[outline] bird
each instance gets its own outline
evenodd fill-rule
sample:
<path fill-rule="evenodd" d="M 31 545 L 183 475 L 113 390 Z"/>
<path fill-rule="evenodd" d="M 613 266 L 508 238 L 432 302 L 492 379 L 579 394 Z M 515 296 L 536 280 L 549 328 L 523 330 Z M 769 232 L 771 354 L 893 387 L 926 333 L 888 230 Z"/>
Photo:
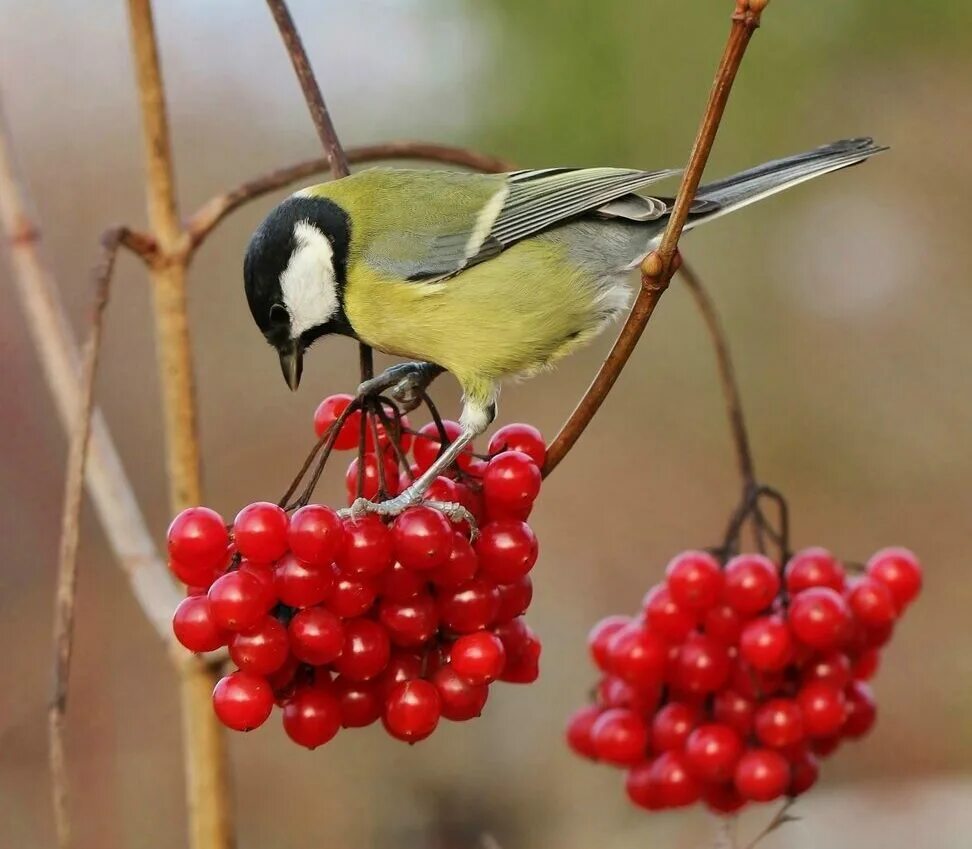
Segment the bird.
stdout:
<path fill-rule="evenodd" d="M 418 502 L 431 484 L 496 417 L 500 384 L 507 379 L 530 377 L 546 369 L 594 338 L 629 307 L 632 274 L 660 241 L 675 200 L 646 193 L 649 186 L 682 173 L 679 169 L 572 168 L 560 167 L 520 170 L 501 174 L 377 167 L 297 191 L 270 211 L 249 240 L 243 264 L 244 288 L 252 318 L 276 353 L 289 388 L 298 389 L 305 353 L 317 340 L 330 335 L 345 336 L 406 360 L 358 388 L 361 395 L 391 389 L 397 398 L 409 400 L 443 370 L 451 373 L 462 387 L 461 433 L 435 463 L 401 494 L 383 503 L 355 502 L 354 511 L 394 516 Z M 699 187 L 685 226 L 687 231 L 815 177 L 856 164 L 884 150 L 870 138 L 852 138 L 772 161 Z"/>

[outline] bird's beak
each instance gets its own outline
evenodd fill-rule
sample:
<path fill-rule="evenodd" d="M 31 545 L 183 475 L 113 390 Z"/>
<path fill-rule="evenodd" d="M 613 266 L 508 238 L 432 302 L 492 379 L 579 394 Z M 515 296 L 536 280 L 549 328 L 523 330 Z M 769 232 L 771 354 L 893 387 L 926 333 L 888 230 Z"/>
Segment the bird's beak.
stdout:
<path fill-rule="evenodd" d="M 286 345 L 278 348 L 282 373 L 290 389 L 295 391 L 298 387 L 301 378 L 303 350 L 299 340 L 293 340 Z"/>

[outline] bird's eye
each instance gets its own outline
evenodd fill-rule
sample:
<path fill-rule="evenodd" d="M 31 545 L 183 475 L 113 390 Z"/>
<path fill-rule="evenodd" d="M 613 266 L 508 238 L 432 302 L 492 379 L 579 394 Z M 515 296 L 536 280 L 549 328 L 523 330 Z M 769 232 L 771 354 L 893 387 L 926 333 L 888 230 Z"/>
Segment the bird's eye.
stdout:
<path fill-rule="evenodd" d="M 273 304 L 270 310 L 269 317 L 270 326 L 287 326 L 290 322 L 290 317 L 286 308 L 280 304 Z"/>

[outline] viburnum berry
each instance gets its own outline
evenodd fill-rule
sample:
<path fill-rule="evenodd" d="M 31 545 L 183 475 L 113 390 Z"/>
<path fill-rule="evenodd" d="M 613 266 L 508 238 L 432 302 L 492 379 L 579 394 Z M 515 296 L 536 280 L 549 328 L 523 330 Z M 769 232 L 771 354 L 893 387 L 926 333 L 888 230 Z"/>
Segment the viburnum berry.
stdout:
<path fill-rule="evenodd" d="M 536 680 L 539 675 L 539 660 L 542 648 L 539 638 L 525 622 L 522 616 L 494 627 L 494 632 L 503 643 L 506 653 L 506 662 L 500 680 L 510 683 L 527 684 Z"/>
<path fill-rule="evenodd" d="M 359 575 L 351 576 L 339 574 L 336 579 L 330 596 L 326 603 L 327 608 L 336 615 L 343 619 L 348 619 L 358 617 L 370 610 L 378 595 L 378 590 L 375 579 Z"/>
<path fill-rule="evenodd" d="M 756 709 L 756 702 L 731 689 L 723 689 L 715 694 L 712 709 L 713 718 L 718 722 L 732 728 L 742 737 L 748 737 L 752 730 Z"/>
<path fill-rule="evenodd" d="M 344 573 L 361 576 L 370 576 L 379 575 L 392 566 L 394 554 L 394 546 L 390 530 L 377 515 L 368 514 L 358 519 L 349 519 L 345 521 L 343 543 L 338 556 L 338 564 Z"/>
<path fill-rule="evenodd" d="M 323 505 L 309 504 L 295 511 L 290 519 L 287 536 L 290 551 L 300 560 L 313 566 L 329 566 L 335 559 L 342 546 L 345 527 L 335 511 Z"/>
<path fill-rule="evenodd" d="M 375 500 L 381 492 L 387 496 L 395 496 L 399 490 L 399 477 L 397 460 L 392 454 L 382 452 L 380 456 L 372 452 L 365 452 L 363 456 L 363 475 L 361 475 L 361 489 L 359 494 L 359 458 L 354 458 L 350 464 L 346 473 L 345 480 L 349 504 L 353 502 L 358 496 L 369 500 Z"/>
<path fill-rule="evenodd" d="M 670 702 L 655 713 L 652 723 L 651 732 L 651 746 L 657 752 L 672 750 L 682 750 L 690 734 L 699 722 L 700 716 L 699 709 L 686 703 Z"/>
<path fill-rule="evenodd" d="M 218 564 L 206 563 L 200 566 L 192 566 L 170 557 L 169 567 L 174 576 L 180 581 L 188 586 L 199 588 L 204 592 L 222 572 L 224 564 Z"/>
<path fill-rule="evenodd" d="M 660 682 L 665 675 L 668 653 L 667 645 L 657 636 L 637 622 L 632 622 L 617 631 L 611 639 L 608 646 L 608 671 L 637 686 L 649 686 Z"/>
<path fill-rule="evenodd" d="M 241 670 L 264 676 L 268 676 L 282 667 L 286 661 L 289 653 L 289 645 L 287 629 L 273 616 L 265 616 L 259 623 L 247 631 L 235 634 L 229 644 L 230 657 Z"/>
<path fill-rule="evenodd" d="M 755 735 L 763 745 L 773 748 L 784 748 L 799 742 L 804 736 L 803 718 L 799 705 L 791 699 L 775 698 L 766 702 L 757 708 L 754 718 L 754 727 Z"/>
<path fill-rule="evenodd" d="M 525 522 L 514 519 L 503 519 L 491 522 L 481 529 L 480 536 L 475 545 L 475 550 L 479 558 L 480 569 L 484 577 L 490 579 L 497 584 L 514 583 L 530 572 L 536 562 L 538 555 L 538 545 L 535 535 Z"/>
<path fill-rule="evenodd" d="M 734 776 L 734 783 L 737 790 L 744 799 L 762 802 L 771 801 L 781 796 L 786 792 L 790 779 L 790 766 L 782 754 L 770 749 L 753 749 L 744 753 L 737 764 Z"/>
<path fill-rule="evenodd" d="M 238 671 L 218 680 L 213 692 L 213 704 L 216 715 L 223 724 L 232 729 L 239 731 L 249 731 L 263 724 L 269 716 L 273 707 L 273 693 L 269 684 L 265 678 L 245 672 Z"/>
<path fill-rule="evenodd" d="M 303 662 L 317 666 L 323 666 L 333 662 L 341 655 L 345 644 L 346 634 L 341 621 L 334 613 L 322 607 L 316 606 L 296 612 L 288 625 L 288 632 L 291 650 L 296 657 Z"/>
<path fill-rule="evenodd" d="M 790 758 L 791 777 L 789 786 L 787 790 L 787 795 L 793 797 L 799 796 L 806 792 L 816 783 L 819 773 L 819 765 L 816 757 L 805 749 L 801 749 L 796 755 Z"/>
<path fill-rule="evenodd" d="M 430 422 L 419 429 L 418 434 L 412 448 L 415 462 L 420 472 L 424 472 L 434 463 L 443 447 L 440 433 L 435 422 Z M 442 423 L 447 442 L 451 443 L 462 434 L 462 428 L 459 423 L 444 419 Z M 472 445 L 466 445 L 456 462 L 460 469 L 468 470 L 469 464 L 475 459 L 472 455 Z"/>
<path fill-rule="evenodd" d="M 422 677 L 424 661 L 423 655 L 415 652 L 393 649 L 387 665 L 376 681 L 379 693 L 383 699 L 400 683 Z"/>
<path fill-rule="evenodd" d="M 754 668 L 763 671 L 778 671 L 784 669 L 792 658 L 794 649 L 790 631 L 785 621 L 777 616 L 765 616 L 750 621 L 742 630 L 739 640 L 739 652 L 741 657 Z"/>
<path fill-rule="evenodd" d="M 195 507 L 184 510 L 177 515 L 168 528 L 167 537 L 168 552 L 171 558 L 188 568 L 216 568 L 223 563 L 229 539 L 228 532 L 221 516 L 213 510 L 203 507 Z"/>
<path fill-rule="evenodd" d="M 779 593 L 780 581 L 777 568 L 768 557 L 757 554 L 742 554 L 733 558 L 726 564 L 724 572 L 724 598 L 727 603 L 742 614 L 755 614 L 767 609 Z"/>
<path fill-rule="evenodd" d="M 616 708 L 603 711 L 591 727 L 590 736 L 597 759 L 620 766 L 637 764 L 645 758 L 649 739 L 649 729 L 643 719 L 632 710 Z"/>
<path fill-rule="evenodd" d="M 504 669 L 506 658 L 504 643 L 494 634 L 484 631 L 474 633 L 460 636 L 451 647 L 450 656 L 453 669 L 462 677 L 474 684 L 488 684 L 500 677 Z"/>
<path fill-rule="evenodd" d="M 743 740 L 739 733 L 730 726 L 717 723 L 711 723 L 695 728 L 687 738 L 684 752 L 687 765 L 694 776 L 701 781 L 719 783 L 724 783 L 732 779 L 736 765 L 744 750 Z"/>
<path fill-rule="evenodd" d="M 509 621 L 524 614 L 527 610 L 533 598 L 533 584 L 529 575 L 525 575 L 515 582 L 507 584 L 500 584 L 497 588 L 499 595 L 499 608 L 494 620 L 497 624 Z"/>
<path fill-rule="evenodd" d="M 405 601 L 396 601 L 389 599 L 383 599 L 378 608 L 378 619 L 387 631 L 391 642 L 401 647 L 417 647 L 429 641 L 438 629 L 438 617 L 434 598 L 425 590 Z"/>
<path fill-rule="evenodd" d="M 851 664 L 846 654 L 838 651 L 832 651 L 814 657 L 802 670 L 801 675 L 803 683 L 818 682 L 825 683 L 841 691 L 851 680 Z"/>
<path fill-rule="evenodd" d="M 323 400 L 317 408 L 314 415 L 314 429 L 318 438 L 323 438 L 325 434 L 353 401 L 350 395 L 340 394 L 329 396 Z M 342 425 L 333 444 L 336 450 L 349 450 L 357 447 L 359 443 L 361 413 L 359 409 L 350 414 Z"/>
<path fill-rule="evenodd" d="M 675 808 L 690 805 L 699 799 L 701 794 L 701 786 L 691 773 L 684 754 L 677 751 L 666 751 L 657 756 L 651 764 L 650 778 L 660 806 L 664 808 Z"/>
<path fill-rule="evenodd" d="M 647 623 L 651 631 L 669 642 L 678 643 L 685 639 L 694 629 L 697 623 L 693 615 L 679 607 L 673 599 L 667 586 L 659 585 L 648 591 L 643 600 L 642 605 Z"/>
<path fill-rule="evenodd" d="M 672 674 L 672 683 L 680 692 L 696 694 L 702 694 L 714 692 L 723 686 L 730 674 L 730 660 L 726 647 L 710 637 L 698 633 L 689 637 L 679 649 Z"/>
<path fill-rule="evenodd" d="M 278 599 L 286 605 L 299 608 L 309 607 L 323 603 L 332 595 L 336 581 L 335 571 L 331 565 L 313 566 L 300 560 L 292 554 L 287 554 L 278 562 L 273 575 L 273 588 Z"/>
<path fill-rule="evenodd" d="M 286 513 L 278 505 L 267 502 L 256 502 L 245 507 L 236 515 L 233 527 L 234 543 L 238 551 L 245 557 L 257 563 L 273 563 L 288 550 L 288 532 L 289 520 Z"/>
<path fill-rule="evenodd" d="M 503 426 L 496 431 L 488 443 L 488 452 L 491 457 L 504 452 L 512 451 L 521 452 L 527 455 L 537 467 L 542 469 L 546 459 L 546 446 L 540 431 L 528 424 L 517 423 Z"/>
<path fill-rule="evenodd" d="M 344 631 L 344 644 L 339 657 L 333 662 L 334 670 L 350 680 L 369 680 L 383 671 L 390 658 L 391 648 L 387 631 L 379 623 L 363 618 L 347 620 L 343 623 Z"/>
<path fill-rule="evenodd" d="M 601 713 L 601 709 L 596 706 L 591 705 L 582 707 L 575 711 L 568 720 L 567 724 L 566 737 L 568 744 L 575 753 L 589 759 L 596 760 L 598 756 L 592 739 L 591 732 L 594 725 Z"/>
<path fill-rule="evenodd" d="M 852 675 L 855 680 L 867 681 L 871 679 L 877 671 L 880 660 L 880 656 L 877 649 L 869 648 L 860 653 L 856 658 L 853 664 L 851 671 Z"/>
<path fill-rule="evenodd" d="M 454 588 L 470 580 L 475 577 L 479 567 L 478 558 L 467 537 L 455 531 L 452 538 L 449 554 L 445 562 L 428 575 L 432 583 L 441 588 Z"/>
<path fill-rule="evenodd" d="M 667 586 L 674 602 L 685 610 L 699 612 L 707 611 L 718 603 L 722 592 L 724 580 L 722 570 L 714 557 L 706 552 L 696 551 L 686 551 L 676 556 L 666 567 Z"/>
<path fill-rule="evenodd" d="M 365 727 L 377 721 L 381 716 L 384 704 L 376 681 L 357 681 L 338 676 L 333 683 L 333 690 L 340 706 L 341 725 L 346 728 Z"/>
<path fill-rule="evenodd" d="M 838 733 L 843 726 L 847 715 L 846 701 L 841 690 L 827 683 L 819 681 L 812 681 L 802 687 L 795 697 L 799 707 L 803 722 L 803 727 L 807 736 L 816 738 L 829 737 Z"/>
<path fill-rule="evenodd" d="M 383 600 L 404 603 L 427 591 L 428 583 L 423 573 L 408 569 L 396 562 L 393 567 L 378 578 L 379 584 L 379 595 Z"/>
<path fill-rule="evenodd" d="M 392 535 L 395 557 L 404 568 L 419 571 L 433 570 L 445 564 L 450 554 L 454 533 L 448 519 L 439 511 L 429 507 L 419 506 L 408 509 L 397 517 L 392 526 Z"/>
<path fill-rule="evenodd" d="M 914 553 L 905 548 L 894 547 L 881 550 L 871 557 L 866 566 L 867 575 L 884 584 L 890 590 L 899 610 L 903 610 L 920 592 L 922 585 L 922 568 Z"/>
<path fill-rule="evenodd" d="M 720 815 L 728 815 L 736 813 L 747 801 L 741 797 L 733 782 L 722 784 L 707 784 L 703 786 L 702 797 L 707 807 L 713 812 Z"/>
<path fill-rule="evenodd" d="M 206 652 L 213 651 L 226 644 L 231 635 L 221 628 L 214 618 L 209 600 L 204 594 L 184 598 L 178 606 L 173 616 L 172 627 L 177 640 L 186 648 L 194 652 Z"/>
<path fill-rule="evenodd" d="M 710 608 L 704 615 L 702 624 L 704 633 L 708 636 L 727 646 L 733 646 L 738 643 L 744 626 L 744 621 L 742 615 L 729 605 L 724 603 Z"/>
<path fill-rule="evenodd" d="M 542 480 L 540 470 L 530 456 L 520 451 L 513 450 L 501 453 L 491 458 L 487 465 L 483 478 L 483 493 L 487 509 L 492 515 L 496 510 L 517 512 L 529 509 L 539 494 Z"/>
<path fill-rule="evenodd" d="M 446 664 L 435 670 L 429 679 L 439 693 L 441 716 L 452 721 L 465 721 L 477 717 L 481 714 L 487 700 L 489 689 L 487 685 L 471 683 L 468 679 L 458 674 L 451 665 Z"/>
<path fill-rule="evenodd" d="M 417 742 L 429 736 L 436 728 L 441 712 L 440 696 L 437 689 L 431 682 L 419 679 L 398 683 L 386 697 L 382 719 L 386 730 L 394 737 L 410 743 Z"/>
<path fill-rule="evenodd" d="M 444 589 L 437 596 L 437 608 L 441 624 L 447 629 L 460 633 L 470 633 L 486 627 L 493 623 L 499 610 L 499 594 L 495 584 L 476 578 L 452 589 Z"/>
<path fill-rule="evenodd" d="M 838 592 L 844 590 L 845 578 L 844 569 L 836 558 L 826 549 L 819 547 L 813 547 L 799 551 L 791 557 L 785 568 L 785 579 L 787 591 L 792 595 L 812 587 L 828 587 Z"/>
<path fill-rule="evenodd" d="M 847 592 L 847 601 L 855 619 L 867 628 L 879 628 L 889 626 L 896 620 L 898 613 L 896 601 L 889 587 L 875 578 L 864 577 L 852 583 Z"/>
<path fill-rule="evenodd" d="M 609 643 L 616 633 L 631 623 L 631 618 L 627 616 L 616 615 L 604 618 L 594 625 L 588 633 L 587 642 L 590 653 L 597 667 L 603 671 L 607 671 L 609 663 Z"/>
<path fill-rule="evenodd" d="M 659 787 L 652 773 L 653 761 L 645 761 L 633 767 L 627 771 L 625 781 L 625 788 L 628 798 L 636 805 L 650 811 L 656 811 L 664 808 L 659 795 Z"/>
<path fill-rule="evenodd" d="M 269 608 L 263 586 L 258 578 L 248 572 L 234 571 L 221 576 L 209 587 L 208 596 L 213 619 L 220 628 L 230 631 L 245 631 L 255 626 L 266 613 Z"/>
<path fill-rule="evenodd" d="M 845 694 L 847 706 L 847 717 L 842 730 L 843 735 L 850 738 L 859 738 L 867 734 L 873 726 L 876 719 L 876 704 L 870 687 L 862 681 L 854 681 L 845 689 Z"/>
<path fill-rule="evenodd" d="M 337 733 L 341 726 L 341 704 L 330 686 L 311 685 L 297 688 L 283 708 L 283 726 L 286 733 L 293 741 L 306 748 L 313 749 L 330 741 Z"/>
<path fill-rule="evenodd" d="M 788 622 L 794 634 L 803 644 L 821 651 L 826 651 L 838 648 L 848 639 L 851 623 L 851 613 L 843 596 L 834 590 L 824 587 L 814 587 L 798 593 L 791 598 L 788 613 Z"/>

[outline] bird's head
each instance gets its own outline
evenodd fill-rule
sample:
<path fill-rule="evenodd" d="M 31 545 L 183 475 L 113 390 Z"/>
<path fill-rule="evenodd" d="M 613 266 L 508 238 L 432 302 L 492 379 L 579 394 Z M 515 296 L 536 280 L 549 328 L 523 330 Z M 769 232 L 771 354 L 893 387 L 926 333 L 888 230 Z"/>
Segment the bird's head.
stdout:
<path fill-rule="evenodd" d="M 278 352 L 283 373 L 290 388 L 295 391 L 301 378 L 304 351 L 318 338 L 329 333 L 352 333 L 342 306 L 350 235 L 349 217 L 337 203 L 306 190 L 285 200 L 268 215 L 251 238 L 244 261 L 244 287 L 252 316 L 266 339 Z"/>

